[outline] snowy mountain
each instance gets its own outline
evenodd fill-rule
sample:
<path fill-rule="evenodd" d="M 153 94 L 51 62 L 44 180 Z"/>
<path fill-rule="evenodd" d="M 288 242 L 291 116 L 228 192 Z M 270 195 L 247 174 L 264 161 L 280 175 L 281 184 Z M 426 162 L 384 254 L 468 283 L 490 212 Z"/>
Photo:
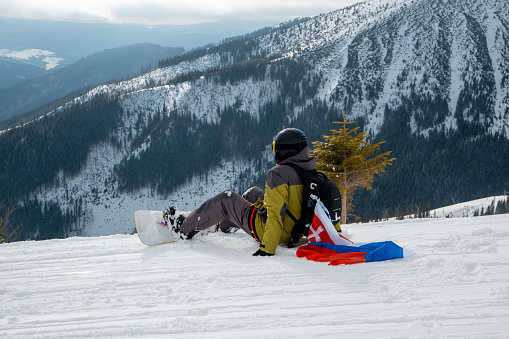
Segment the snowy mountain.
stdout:
<path fill-rule="evenodd" d="M 46 50 L 38 49 L 8 50 L 10 49 L 0 49 L 0 59 L 10 59 L 26 63 L 32 65 L 37 66 L 46 70 L 50 70 L 58 66 L 64 59 L 60 57 L 54 52 Z"/>
<path fill-rule="evenodd" d="M 373 0 L 307 19 L 279 26 L 268 33 L 234 40 L 160 61 L 158 69 L 133 79 L 97 87 L 34 122 L 5 132 L 0 136 L 1 192 L 6 192 L 9 203 L 20 205 L 19 221 L 33 225 L 24 238 L 60 237 L 74 234 L 103 235 L 131 231 L 132 212 L 137 209 L 162 209 L 171 204 L 188 209 L 195 207 L 216 191 L 227 188 L 242 190 L 254 184 L 262 186 L 266 170 L 273 165 L 269 146 L 274 135 L 283 127 L 294 126 L 305 131 L 309 140 L 318 140 L 334 126 L 331 122 L 342 120 L 342 113 L 372 134 L 375 141 L 385 140 L 384 150 L 392 150 L 397 160 L 385 174 L 375 180 L 372 191 L 358 191 L 355 202 L 358 218 L 370 220 L 422 208 L 428 210 L 449 204 L 499 194 L 508 189 L 509 143 L 506 130 L 509 125 L 509 86 L 508 13 L 503 0 L 486 2 L 451 0 Z"/>
<path fill-rule="evenodd" d="M 0 48 L 0 74 L 2 75 L 0 79 L 0 89 L 11 87 L 27 79 L 30 79 L 38 77 L 48 73 L 49 71 L 61 66 L 65 59 L 56 53 L 51 51 L 33 48 L 32 49 L 12 50 Z"/>
<path fill-rule="evenodd" d="M 503 1 L 480 3 L 474 1 L 408 0 L 383 0 L 366 2 L 314 18 L 289 28 L 275 31 L 252 41 L 247 41 L 243 59 L 256 60 L 257 55 L 267 57 L 273 63 L 280 59 L 304 60 L 309 69 L 303 78 L 322 73 L 318 90 L 313 99 L 327 99 L 330 105 L 346 111 L 351 118 L 365 117 L 367 129 L 376 134 L 380 131 L 387 108 L 394 111 L 409 101 L 433 107 L 424 113 L 421 106 L 409 117 L 413 132 L 426 133 L 426 129 L 440 127 L 456 129 L 463 122 L 482 122 L 494 133 L 509 127 L 507 121 L 509 94 L 506 80 L 509 75 L 507 12 L 503 10 Z M 164 87 L 155 88 L 155 103 L 151 96 L 137 91 L 146 88 L 146 82 L 166 83 L 180 75 L 196 71 L 202 72 L 219 67 L 235 64 L 234 49 L 219 53 L 219 47 L 195 59 L 191 53 L 187 61 L 155 72 L 130 82 L 97 88 L 94 92 L 121 93 L 127 91 L 138 100 L 137 104 L 149 108 L 159 108 L 181 98 L 170 92 L 162 96 L 156 96 Z M 230 104 L 239 98 L 242 109 L 252 112 L 257 110 L 257 106 L 274 98 L 254 92 L 263 99 L 253 104 L 252 94 L 240 89 L 237 82 L 219 87 L 216 94 L 211 87 L 205 89 L 206 95 L 222 98 L 205 104 L 214 108 L 221 104 Z M 199 106 L 187 109 L 198 117 L 205 113 L 214 121 L 215 109 L 205 109 Z M 190 88 L 200 88 L 204 82 L 210 86 L 211 80 L 181 83 Z M 226 98 L 220 91 L 234 92 Z M 305 109 L 305 104 L 296 107 L 297 112 Z M 241 81 L 240 85 L 251 86 L 249 81 Z M 195 101 L 193 97 L 184 99 Z"/>
<path fill-rule="evenodd" d="M 14 87 L 7 91 L 0 91 L 0 122 L 11 116 L 25 113 L 60 98 L 69 93 L 87 86 L 94 87 L 100 84 L 132 77 L 140 72 L 141 67 L 157 66 L 158 61 L 183 52 L 184 48 L 189 50 L 249 33 L 256 29 L 270 31 L 270 26 L 277 23 L 268 21 L 245 21 L 231 20 L 189 25 L 158 25 L 152 26 L 121 24 L 83 23 L 58 21 L 0 18 L 0 24 L 3 38 L 0 42 L 0 89 Z M 12 87 L 24 80 L 35 78 L 49 73 L 49 76 L 26 82 L 22 86 Z M 60 72 L 54 72 L 65 68 Z"/>
<path fill-rule="evenodd" d="M 267 57 L 272 62 L 282 59 L 303 59 L 310 68 L 305 76 L 323 72 L 319 91 L 313 98 L 327 99 L 339 108 L 349 112 L 352 118 L 366 116 L 366 127 L 376 135 L 380 130 L 386 108 L 396 109 L 414 96 L 447 111 L 429 112 L 416 112 L 410 117 L 412 131 L 423 133 L 430 127 L 458 128 L 459 120 L 483 122 L 494 132 L 502 130 L 508 126 L 507 120 L 509 93 L 505 80 L 509 75 L 507 41 L 507 14 L 501 1 L 480 4 L 476 2 L 429 0 L 383 0 L 367 2 L 313 18 L 286 29 L 278 30 L 246 43 L 243 59 L 256 60 L 257 55 Z M 101 87 L 91 92 L 123 93 L 127 91 L 139 100 L 152 101 L 151 96 L 137 91 L 147 87 L 147 82 L 166 83 L 180 75 L 196 71 L 202 72 L 236 63 L 234 53 L 239 50 L 227 50 L 229 45 L 221 45 L 198 57 L 190 53 L 187 61 L 157 71 L 129 82 Z M 164 101 L 170 104 L 175 94 L 169 93 L 152 104 L 141 102 L 137 104 L 160 109 Z M 241 96 L 242 108 L 251 112 L 257 106 L 244 106 L 253 100 Z M 181 86 L 200 87 L 203 81 L 184 82 Z M 227 90 L 239 84 L 222 85 L 219 90 Z M 214 120 L 215 109 L 204 111 Z M 214 107 L 219 104 L 219 100 L 206 103 Z M 243 95 L 241 88 L 231 96 Z M 480 92 L 490 93 L 485 97 L 477 97 Z M 226 97 L 222 103 L 229 103 L 234 100 Z M 248 81 L 241 81 L 241 85 L 252 86 Z M 154 89 L 155 93 L 165 89 L 160 86 Z M 260 95 L 266 102 L 273 98 Z M 189 107 L 189 112 L 203 111 Z M 208 87 L 206 93 L 215 94 Z M 481 108 L 474 105 L 484 104 Z M 296 107 L 302 111 L 305 107 Z M 479 112 L 483 108 L 488 112 Z M 203 113 L 194 113 L 199 117 Z"/>
<path fill-rule="evenodd" d="M 45 113 L 57 107 L 80 94 L 85 93 L 91 88 L 104 83 L 132 77 L 157 67 L 158 61 L 184 52 L 183 48 L 172 48 L 149 44 L 137 44 L 124 47 L 110 49 L 95 53 L 69 65 L 42 76 L 24 81 L 14 86 L 0 90 L 0 122 L 5 123 L 4 120 L 13 117 L 9 126 L 32 120 L 39 110 L 46 109 Z M 19 114 L 32 111 L 37 110 L 28 116 L 20 119 Z"/>
<path fill-rule="evenodd" d="M 0 305 L 0 337 L 5 338 L 222 338 L 338 338 L 505 338 L 509 332 L 509 230 L 509 214 L 483 217 L 391 220 L 375 223 L 345 225 L 343 233 L 355 242 L 392 241 L 405 248 L 416 252 L 424 257 L 335 267 L 295 257 L 296 250 L 280 246 L 275 257 L 255 257 L 251 255 L 257 248 L 256 242 L 244 233 L 214 233 L 177 243 L 150 247 L 143 245 L 136 235 L 125 235 L 11 243 L 0 245 Z"/>

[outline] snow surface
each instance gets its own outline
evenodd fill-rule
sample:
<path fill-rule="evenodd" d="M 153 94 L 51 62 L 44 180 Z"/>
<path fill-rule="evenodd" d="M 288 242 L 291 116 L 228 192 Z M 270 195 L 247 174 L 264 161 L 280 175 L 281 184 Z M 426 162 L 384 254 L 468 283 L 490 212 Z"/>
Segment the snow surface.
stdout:
<path fill-rule="evenodd" d="M 136 235 L 116 235 L 100 237 L 11 243 L 0 246 L 0 338 L 123 338 L 127 337 L 160 338 L 312 338 L 376 338 L 417 337 L 462 338 L 508 338 L 509 328 L 509 214 L 483 217 L 392 220 L 377 223 L 344 225 L 344 234 L 356 242 L 392 240 L 401 246 L 425 256 L 417 259 L 401 259 L 383 262 L 334 267 L 297 258 L 294 249 L 279 247 L 275 257 L 252 257 L 258 245 L 242 231 L 233 234 L 213 233 L 188 241 L 152 247 L 143 246 Z"/>
<path fill-rule="evenodd" d="M 4 49 L 0 49 L 0 57 L 4 57 L 9 58 L 16 60 L 21 60 L 40 59 L 40 61 L 46 64 L 45 67 L 46 70 L 50 70 L 58 66 L 60 62 L 64 60 L 63 58 L 57 57 L 55 53 L 47 50 L 35 49 L 13 50 Z"/>
<path fill-rule="evenodd" d="M 500 196 L 496 196 L 479 199 L 467 202 L 460 203 L 445 207 L 436 209 L 430 211 L 430 217 L 443 217 L 447 218 L 462 217 L 472 217 L 476 211 L 479 212 L 483 211 L 486 212 L 486 209 L 492 205 L 496 208 L 498 202 L 507 200 L 507 196 L 504 195 Z"/>

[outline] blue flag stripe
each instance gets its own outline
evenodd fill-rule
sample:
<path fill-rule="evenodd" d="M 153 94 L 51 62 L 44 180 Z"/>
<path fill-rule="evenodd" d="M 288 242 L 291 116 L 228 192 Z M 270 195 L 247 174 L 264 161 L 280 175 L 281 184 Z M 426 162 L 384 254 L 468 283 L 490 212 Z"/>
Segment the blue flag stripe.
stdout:
<path fill-rule="evenodd" d="M 391 241 L 386 241 L 384 242 L 376 242 L 360 245 L 362 246 L 354 246 L 338 245 L 330 243 L 318 242 L 314 242 L 310 244 L 327 248 L 335 251 L 339 253 L 366 252 L 365 257 L 366 262 L 380 261 L 394 259 L 399 258 L 403 258 L 403 248 L 402 248 Z"/>

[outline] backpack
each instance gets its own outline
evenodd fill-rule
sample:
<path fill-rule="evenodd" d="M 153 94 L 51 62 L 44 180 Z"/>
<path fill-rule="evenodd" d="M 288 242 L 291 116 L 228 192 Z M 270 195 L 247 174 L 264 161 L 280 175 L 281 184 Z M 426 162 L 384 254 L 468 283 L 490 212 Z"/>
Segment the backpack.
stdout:
<path fill-rule="evenodd" d="M 292 214 L 287 211 L 287 215 L 296 223 L 292 231 L 292 235 L 288 247 L 293 247 L 299 240 L 301 235 L 307 235 L 309 231 L 309 226 L 313 218 L 316 201 L 310 195 L 315 195 L 324 204 L 328 211 L 334 226 L 338 223 L 341 215 L 341 197 L 339 189 L 334 182 L 327 177 L 324 173 L 320 172 L 315 169 L 311 170 L 305 170 L 293 163 L 279 164 L 289 166 L 296 170 L 302 181 L 303 185 L 303 199 L 300 219 L 297 220 Z"/>

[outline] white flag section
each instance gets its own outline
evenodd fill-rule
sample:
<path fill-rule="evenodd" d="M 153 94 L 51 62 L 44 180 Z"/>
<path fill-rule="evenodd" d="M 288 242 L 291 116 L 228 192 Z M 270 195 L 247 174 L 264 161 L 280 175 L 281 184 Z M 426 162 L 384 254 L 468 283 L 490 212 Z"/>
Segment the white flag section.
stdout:
<path fill-rule="evenodd" d="M 326 208 L 322 202 L 318 199 L 315 207 L 313 219 L 309 230 L 308 241 L 311 242 L 325 242 L 332 243 L 338 245 L 353 245 L 353 242 L 342 236 L 337 232 L 332 222 L 329 214 Z"/>

